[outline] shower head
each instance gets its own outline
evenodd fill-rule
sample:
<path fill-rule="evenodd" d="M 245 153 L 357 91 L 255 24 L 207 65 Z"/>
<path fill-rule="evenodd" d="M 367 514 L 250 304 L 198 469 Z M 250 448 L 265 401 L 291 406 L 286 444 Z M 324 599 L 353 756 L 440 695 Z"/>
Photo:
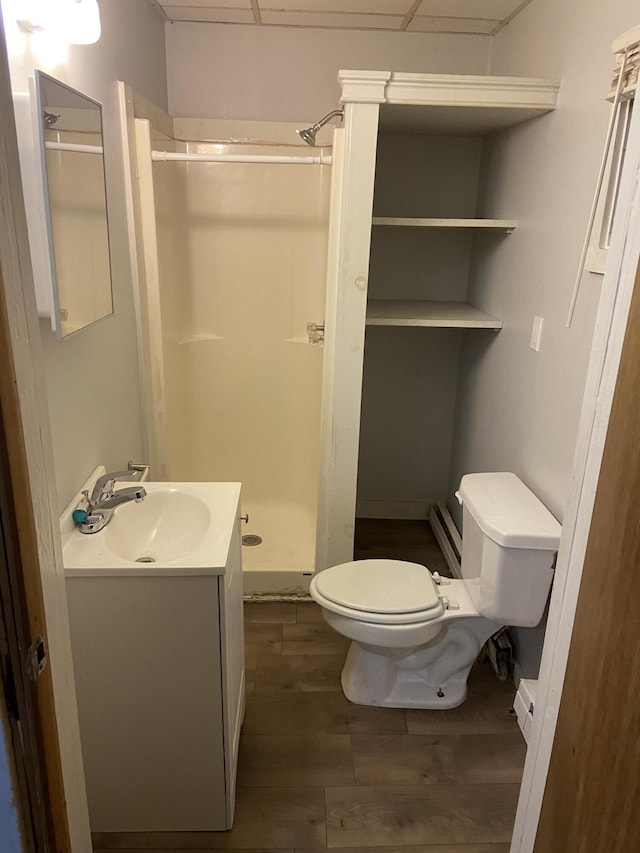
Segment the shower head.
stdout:
<path fill-rule="evenodd" d="M 315 146 L 315 138 L 317 131 L 315 127 L 311 127 L 309 128 L 295 131 L 300 135 L 301 139 L 311 146 Z"/>
<path fill-rule="evenodd" d="M 311 146 L 316 146 L 316 135 L 323 126 L 334 117 L 338 117 L 342 118 L 344 114 L 342 109 L 338 109 L 332 111 L 319 120 L 320 121 L 309 128 L 296 131 L 304 142 Z"/>
<path fill-rule="evenodd" d="M 43 109 L 43 119 L 45 128 L 49 128 L 53 126 L 58 120 L 61 116 L 49 112 Z"/>

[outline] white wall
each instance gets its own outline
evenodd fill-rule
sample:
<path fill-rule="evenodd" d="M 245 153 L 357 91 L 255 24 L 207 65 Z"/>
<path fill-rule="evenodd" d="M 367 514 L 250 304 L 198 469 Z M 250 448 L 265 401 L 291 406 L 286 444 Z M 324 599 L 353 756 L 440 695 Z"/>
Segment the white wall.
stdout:
<path fill-rule="evenodd" d="M 602 277 L 588 273 L 584 275 L 582 292 L 572 330 L 564 327 L 604 141 L 609 112 L 606 100 L 614 61 L 610 49 L 613 38 L 640 21 L 636 0 L 619 0 L 605 5 L 595 0 L 565 0 L 561 6 L 552 0 L 536 0 L 496 37 L 490 71 L 496 74 L 561 78 L 560 98 L 557 111 L 501 134 L 487 152 L 483 214 L 517 218 L 522 225 L 511 237 L 477 254 L 478 270 L 471 296 L 476 305 L 504 319 L 505 327 L 490 346 L 470 339 L 465 351 L 466 373 L 463 391 L 460 395 L 455 469 L 451 489 L 464 471 L 502 469 L 516 471 L 561 521 L 563 516 L 593 326 Z M 530 328 L 535 314 L 545 318 L 544 335 L 540 354 L 529 349 Z M 475 428 L 467 430 L 464 423 L 471 420 Z"/>
<path fill-rule="evenodd" d="M 8 37 L 13 91 L 27 92 L 27 79 L 36 66 L 103 103 L 111 253 L 115 316 L 60 344 L 56 340 L 46 319 L 40 325 L 47 373 L 46 378 L 55 461 L 59 509 L 63 508 L 97 464 L 104 464 L 110 469 L 126 466 L 127 460 L 142 454 L 135 320 L 125 214 L 124 176 L 116 81 L 122 79 L 143 95 L 162 106 L 167 102 L 163 19 L 147 0 L 101 0 L 102 34 L 96 45 L 71 47 L 65 61 L 49 65 L 36 58 L 20 40 Z M 6 28 L 14 30 L 11 14 L 12 0 L 1 0 Z"/>
<path fill-rule="evenodd" d="M 332 30 L 187 23 L 167 23 L 166 32 L 169 91 L 169 112 L 176 116 L 229 118 L 313 122 L 338 105 L 340 94 L 337 78 L 338 69 L 362 69 L 452 73 L 486 73 L 491 38 L 482 36 Z"/>
<path fill-rule="evenodd" d="M 508 469 L 519 475 L 562 522 L 569 485 L 575 442 L 601 277 L 586 273 L 572 329 L 564 328 L 610 112 L 606 97 L 612 76 L 611 43 L 616 36 L 640 22 L 637 0 L 615 0 L 606 4 L 593 0 L 536 0 L 494 39 L 490 73 L 501 75 L 527 75 L 562 79 L 558 111 L 501 134 L 487 150 L 484 166 L 484 215 L 517 218 L 522 225 L 513 235 L 495 246 L 476 253 L 477 273 L 471 292 L 472 302 L 504 320 L 505 327 L 492 342 L 469 337 L 464 345 L 450 493 L 464 472 Z M 517 632 L 520 662 L 525 671 L 537 669 L 540 639 L 527 632 Z M 535 354 L 528 345 L 534 315 L 545 318 L 542 350 Z"/>

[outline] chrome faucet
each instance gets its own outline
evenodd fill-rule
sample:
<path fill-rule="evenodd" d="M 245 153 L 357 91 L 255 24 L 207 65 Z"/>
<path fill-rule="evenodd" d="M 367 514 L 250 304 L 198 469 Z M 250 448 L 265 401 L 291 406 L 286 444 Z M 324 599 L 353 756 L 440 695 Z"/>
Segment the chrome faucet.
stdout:
<path fill-rule="evenodd" d="M 88 490 L 83 491 L 84 498 L 73 513 L 73 519 L 78 523 L 80 532 L 87 534 L 99 532 L 108 524 L 112 517 L 115 508 L 124 503 L 132 501 L 140 502 L 146 497 L 146 490 L 140 485 L 123 488 L 116 491 L 115 486 L 116 481 L 139 476 L 140 470 L 130 469 L 123 471 L 106 473 L 96 481 L 91 496 Z"/>

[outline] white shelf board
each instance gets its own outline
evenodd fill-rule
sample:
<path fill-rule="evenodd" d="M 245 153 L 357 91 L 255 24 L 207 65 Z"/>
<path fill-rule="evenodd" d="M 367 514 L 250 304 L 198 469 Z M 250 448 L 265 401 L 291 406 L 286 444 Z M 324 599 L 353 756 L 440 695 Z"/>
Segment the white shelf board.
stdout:
<path fill-rule="evenodd" d="M 368 300 L 366 325 L 405 326 L 447 328 L 491 329 L 498 330 L 504 325 L 502 321 L 489 315 L 467 303 L 417 300 Z"/>
<path fill-rule="evenodd" d="M 375 215 L 372 219 L 372 225 L 377 226 L 418 227 L 429 228 L 459 228 L 492 229 L 504 230 L 510 232 L 516 228 L 518 223 L 514 220 L 489 219 L 433 218 L 379 217 Z"/>

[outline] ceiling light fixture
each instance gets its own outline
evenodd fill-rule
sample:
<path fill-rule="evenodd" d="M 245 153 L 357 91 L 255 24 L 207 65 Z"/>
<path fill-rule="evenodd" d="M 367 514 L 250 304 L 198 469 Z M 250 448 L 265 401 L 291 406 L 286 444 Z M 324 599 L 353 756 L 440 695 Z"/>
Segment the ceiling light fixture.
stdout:
<path fill-rule="evenodd" d="M 101 36 L 100 14 L 97 0 L 20 0 L 16 5 L 16 21 L 23 31 L 30 34 L 41 33 L 50 34 L 69 44 L 85 45 L 97 42 Z"/>

